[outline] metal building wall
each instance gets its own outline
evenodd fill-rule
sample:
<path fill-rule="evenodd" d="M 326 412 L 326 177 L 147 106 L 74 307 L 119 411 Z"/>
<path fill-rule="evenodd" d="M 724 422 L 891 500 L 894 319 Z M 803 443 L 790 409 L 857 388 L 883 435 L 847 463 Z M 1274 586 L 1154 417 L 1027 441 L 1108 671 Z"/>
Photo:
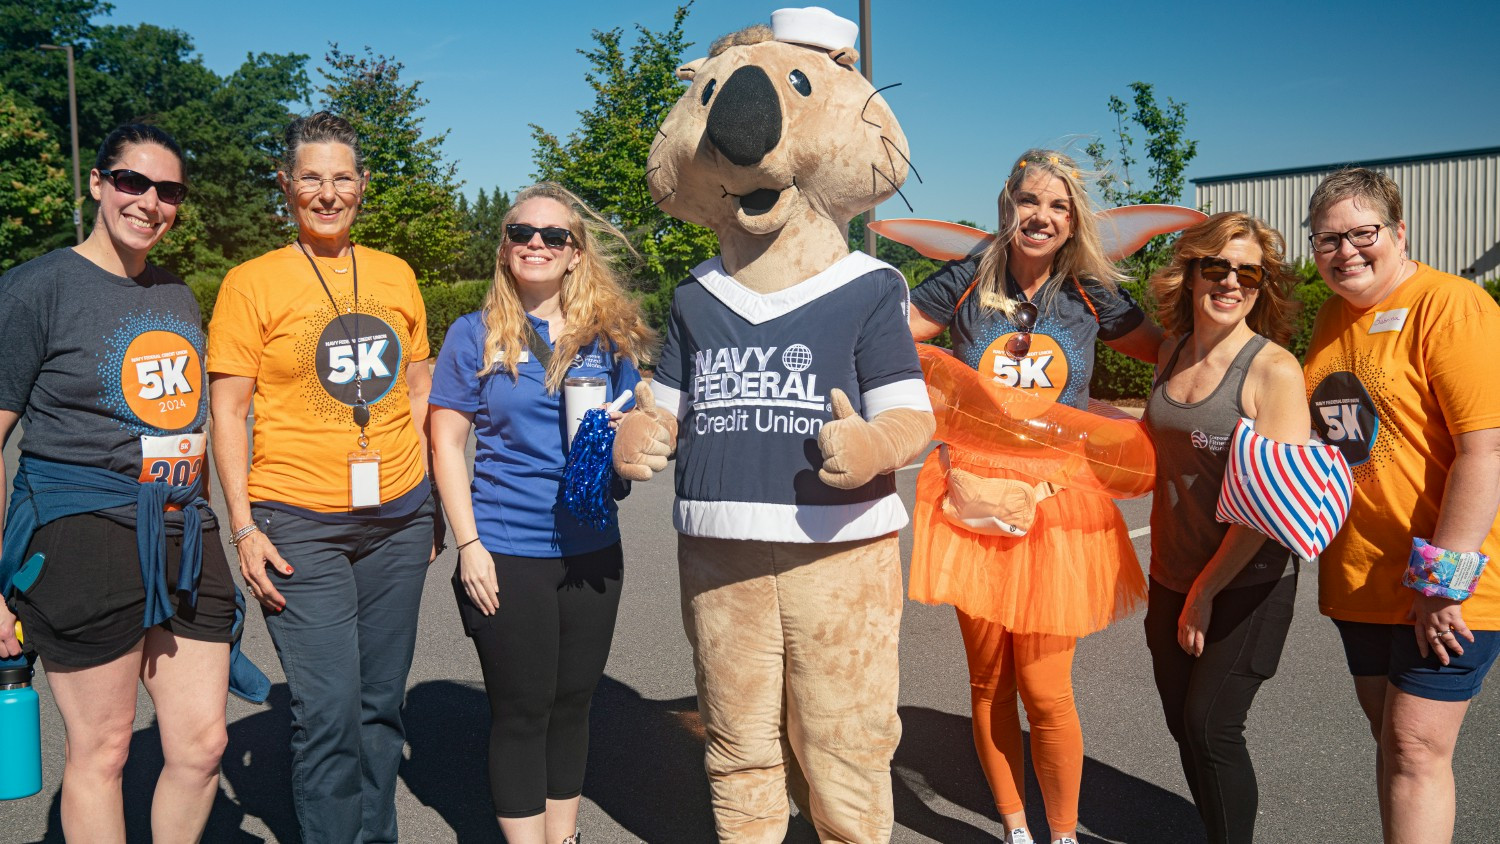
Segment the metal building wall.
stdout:
<path fill-rule="evenodd" d="M 1440 270 L 1479 280 L 1500 278 L 1500 149 L 1487 149 L 1422 158 L 1394 159 L 1362 164 L 1391 177 L 1402 190 L 1410 256 Z M 1194 180 L 1196 207 L 1211 213 L 1228 210 L 1244 210 L 1267 221 L 1286 237 L 1289 255 L 1293 261 L 1309 258 L 1307 206 L 1312 193 L 1323 178 L 1343 165 Z"/>

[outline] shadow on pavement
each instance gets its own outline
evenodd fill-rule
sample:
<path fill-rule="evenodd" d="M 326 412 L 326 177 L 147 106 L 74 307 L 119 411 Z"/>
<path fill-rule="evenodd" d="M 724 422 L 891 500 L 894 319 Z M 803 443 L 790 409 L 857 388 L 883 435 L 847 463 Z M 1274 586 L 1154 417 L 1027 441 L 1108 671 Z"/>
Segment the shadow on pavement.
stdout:
<path fill-rule="evenodd" d="M 231 799 L 222 788 L 217 793 L 201 841 L 231 844 L 249 844 L 263 839 L 240 829 L 246 816 L 260 817 L 280 843 L 298 841 L 297 826 L 290 796 L 289 695 L 285 683 L 273 686 L 267 709 L 228 725 L 228 743 L 222 764 L 223 776 L 232 786 L 239 800 Z M 142 842 L 151 841 L 150 808 L 156 783 L 163 766 L 159 727 L 154 724 L 133 733 L 122 785 L 127 841 Z M 37 844 L 64 844 L 60 814 L 61 790 L 57 790 L 48 809 L 47 831 Z"/>
<path fill-rule="evenodd" d="M 907 706 L 900 708 L 904 732 L 893 762 L 897 823 L 938 842 L 992 840 L 992 834 L 960 819 L 943 815 L 929 804 L 934 797 L 991 819 L 998 827 L 1000 819 L 973 747 L 970 718 L 928 708 Z M 1203 841 L 1203 832 L 1194 806 L 1181 796 L 1085 756 L 1080 803 L 1080 824 L 1094 834 L 1081 833 L 1080 844 L 1100 844 L 1110 841 L 1169 841 L 1189 843 Z M 1022 733 L 1026 750 L 1025 789 L 1028 823 L 1035 834 L 1048 828 L 1041 792 L 1030 765 L 1029 733 Z"/>
<path fill-rule="evenodd" d="M 488 701 L 482 691 L 454 681 L 428 681 L 412 687 L 407 694 L 403 720 L 406 728 L 409 756 L 401 765 L 400 775 L 415 798 L 439 813 L 460 844 L 498 844 L 503 841 L 494 815 L 487 768 L 489 712 Z"/>

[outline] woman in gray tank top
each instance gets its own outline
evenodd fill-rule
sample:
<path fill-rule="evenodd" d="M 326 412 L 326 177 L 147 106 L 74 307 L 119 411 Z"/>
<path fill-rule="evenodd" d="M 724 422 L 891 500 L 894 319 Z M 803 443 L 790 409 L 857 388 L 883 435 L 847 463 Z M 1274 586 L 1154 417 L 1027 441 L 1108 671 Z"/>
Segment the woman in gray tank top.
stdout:
<path fill-rule="evenodd" d="M 1253 419 L 1257 433 L 1279 442 L 1306 443 L 1310 427 L 1303 377 L 1296 358 L 1277 344 L 1290 336 L 1295 308 L 1280 235 L 1259 220 L 1242 213 L 1220 213 L 1182 232 L 1170 263 L 1150 282 L 1167 335 L 1144 420 L 1157 451 L 1157 478 L 1151 517 L 1152 543 L 1146 636 L 1168 727 L 1178 746 L 1183 768 L 1210 842 L 1251 842 L 1257 808 L 1257 785 L 1243 734 L 1247 713 L 1260 684 L 1275 673 L 1292 615 L 1299 563 L 1288 550 L 1252 529 L 1217 522 L 1215 513 L 1232 433 L 1240 417 Z"/>

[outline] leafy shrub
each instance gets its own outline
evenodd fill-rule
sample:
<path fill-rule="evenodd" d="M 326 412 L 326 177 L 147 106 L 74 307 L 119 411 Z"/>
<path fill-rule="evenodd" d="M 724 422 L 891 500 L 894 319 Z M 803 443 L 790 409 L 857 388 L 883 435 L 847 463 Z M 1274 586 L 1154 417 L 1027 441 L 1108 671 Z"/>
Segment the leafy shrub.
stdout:
<path fill-rule="evenodd" d="M 193 273 L 188 275 L 185 281 L 197 300 L 201 315 L 202 325 L 205 331 L 211 319 L 217 297 L 222 280 L 222 275 L 206 273 Z"/>
<path fill-rule="evenodd" d="M 449 326 L 461 316 L 479 310 L 491 282 L 485 279 L 447 283 L 433 283 L 422 286 L 421 291 L 426 309 L 428 334 L 432 355 L 436 357 Z"/>

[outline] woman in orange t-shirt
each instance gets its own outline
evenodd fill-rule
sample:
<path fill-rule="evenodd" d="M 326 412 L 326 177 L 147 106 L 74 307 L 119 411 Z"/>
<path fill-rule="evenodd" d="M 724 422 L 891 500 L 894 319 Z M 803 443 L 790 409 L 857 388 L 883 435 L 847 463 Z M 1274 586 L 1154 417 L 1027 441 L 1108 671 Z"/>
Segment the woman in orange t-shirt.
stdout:
<path fill-rule="evenodd" d="M 434 548 L 436 507 L 428 484 L 424 424 L 430 378 L 425 313 L 412 270 L 399 258 L 353 244 L 349 235 L 367 183 L 356 134 L 345 119 L 323 112 L 295 120 L 287 129 L 287 163 L 278 177 L 299 230 L 296 242 L 231 269 L 220 290 L 209 332 L 213 450 L 244 579 L 261 606 L 291 691 L 294 806 L 306 842 L 395 842 L 397 835 L 394 789 L 404 743 L 401 709 L 415 641 L 421 593 Z M 253 462 L 244 427 L 254 399 Z"/>
<path fill-rule="evenodd" d="M 1345 526 L 1320 557 L 1320 605 L 1340 631 L 1359 702 L 1377 740 L 1380 802 L 1386 841 L 1446 841 L 1451 839 L 1455 813 L 1452 755 L 1469 704 L 1500 649 L 1500 571 L 1482 561 L 1500 550 L 1500 393 L 1493 389 L 1492 359 L 1500 338 L 1500 309 L 1479 286 L 1408 259 L 1399 190 L 1389 178 L 1366 169 L 1347 169 L 1327 177 L 1314 193 L 1310 203 L 1311 243 L 1319 272 L 1334 294 L 1318 313 L 1305 365 L 1313 424 L 1325 441 L 1340 448 L 1354 473 L 1353 503 Z"/>

